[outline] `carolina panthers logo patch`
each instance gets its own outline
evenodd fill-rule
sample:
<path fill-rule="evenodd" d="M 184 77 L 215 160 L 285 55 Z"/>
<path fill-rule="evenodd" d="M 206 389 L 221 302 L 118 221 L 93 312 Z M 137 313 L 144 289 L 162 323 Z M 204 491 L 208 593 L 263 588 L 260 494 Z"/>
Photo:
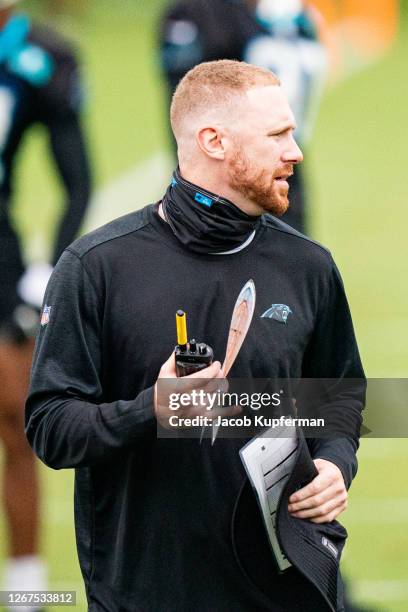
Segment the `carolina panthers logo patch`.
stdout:
<path fill-rule="evenodd" d="M 264 312 L 261 316 L 261 318 L 269 318 L 274 319 L 282 323 L 286 324 L 289 316 L 292 312 L 289 306 L 285 304 L 272 304 L 272 306 Z"/>

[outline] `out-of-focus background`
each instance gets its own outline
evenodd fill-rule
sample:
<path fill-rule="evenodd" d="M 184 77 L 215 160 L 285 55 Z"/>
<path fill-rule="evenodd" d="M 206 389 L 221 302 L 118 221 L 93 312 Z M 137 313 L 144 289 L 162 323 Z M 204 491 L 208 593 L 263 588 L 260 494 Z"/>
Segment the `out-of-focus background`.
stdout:
<path fill-rule="evenodd" d="M 307 152 L 312 236 L 330 248 L 342 273 L 347 290 L 367 377 L 407 377 L 408 373 L 408 262 L 405 231 L 408 225 L 408 173 L 406 169 L 408 141 L 408 84 L 406 73 L 408 50 L 408 0 L 394 3 L 390 0 L 315 0 L 331 25 L 333 48 L 331 83 L 325 94 L 318 117 L 315 133 Z M 109 219 L 159 199 L 173 167 L 168 139 L 164 87 L 160 71 L 157 44 L 158 17 L 168 3 L 164 0 L 119 0 L 25 1 L 20 6 L 59 29 L 80 44 L 88 86 L 85 119 L 95 179 L 95 193 L 86 223 L 88 229 L 101 225 Z M 406 439 L 363 439 L 359 453 L 360 469 L 351 490 L 349 508 L 342 519 L 350 534 L 343 563 L 354 599 L 378 611 L 405 612 L 408 608 L 408 448 Z M 36 260 L 47 254 L 59 208 L 59 187 L 52 164 L 47 163 L 46 145 L 41 127 L 30 133 L 21 155 L 13 215 L 24 241 L 27 259 Z M 73 519 L 73 471 L 54 472 L 41 467 L 42 486 L 43 550 L 50 569 L 50 589 L 77 590 L 77 609 L 85 610 L 85 597 L 75 549 Z M 5 528 L 0 514 L 0 563 L 5 551 Z"/>

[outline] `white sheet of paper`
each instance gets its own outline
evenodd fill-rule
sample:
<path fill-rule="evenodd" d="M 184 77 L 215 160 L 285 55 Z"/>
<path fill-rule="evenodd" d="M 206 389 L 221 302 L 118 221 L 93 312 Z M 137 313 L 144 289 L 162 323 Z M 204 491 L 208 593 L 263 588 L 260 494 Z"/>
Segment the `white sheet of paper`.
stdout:
<path fill-rule="evenodd" d="M 266 529 L 269 541 L 276 559 L 279 569 L 283 571 L 292 565 L 284 554 L 277 539 L 275 522 L 278 503 L 283 490 L 294 465 L 298 443 L 295 427 L 281 427 L 267 430 L 246 444 L 240 451 L 240 456 L 248 476 L 257 496 L 262 516 Z"/>

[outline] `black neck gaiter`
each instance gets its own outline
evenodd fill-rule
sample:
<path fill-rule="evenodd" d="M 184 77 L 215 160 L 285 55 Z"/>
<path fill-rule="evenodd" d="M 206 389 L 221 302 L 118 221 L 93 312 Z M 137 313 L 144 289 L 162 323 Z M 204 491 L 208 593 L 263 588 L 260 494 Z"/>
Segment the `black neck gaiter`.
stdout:
<path fill-rule="evenodd" d="M 218 253 L 231 250 L 242 245 L 256 229 L 261 216 L 249 216 L 231 202 L 190 183 L 182 178 L 176 169 L 171 183 L 166 192 L 162 202 L 163 213 L 174 234 L 181 243 L 190 250 L 201 254 Z"/>

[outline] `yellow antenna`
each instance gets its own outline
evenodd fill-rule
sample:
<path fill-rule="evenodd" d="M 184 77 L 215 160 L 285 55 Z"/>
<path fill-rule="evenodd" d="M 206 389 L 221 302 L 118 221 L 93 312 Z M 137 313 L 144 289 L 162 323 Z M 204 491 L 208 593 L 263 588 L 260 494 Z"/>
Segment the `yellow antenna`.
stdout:
<path fill-rule="evenodd" d="M 181 347 L 186 347 L 187 343 L 187 334 L 186 319 L 186 315 L 184 311 L 178 310 L 176 314 L 177 341 L 178 345 Z"/>

